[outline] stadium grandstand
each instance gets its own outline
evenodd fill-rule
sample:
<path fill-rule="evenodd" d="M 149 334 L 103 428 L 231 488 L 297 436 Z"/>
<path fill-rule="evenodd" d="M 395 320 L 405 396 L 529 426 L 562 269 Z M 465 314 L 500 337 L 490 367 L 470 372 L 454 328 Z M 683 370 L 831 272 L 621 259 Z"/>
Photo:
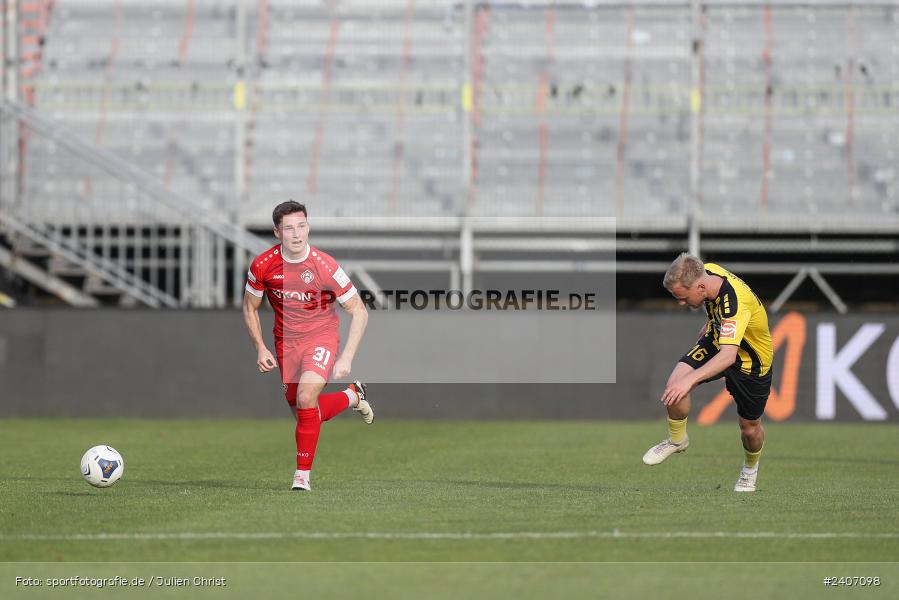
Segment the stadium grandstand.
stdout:
<path fill-rule="evenodd" d="M 435 278 L 466 289 L 490 271 L 618 271 L 620 302 L 628 305 L 665 298 L 658 281 L 671 256 L 685 248 L 758 276 L 757 290 L 776 305 L 802 298 L 844 312 L 848 303 L 899 302 L 891 285 L 859 286 L 862 276 L 888 284 L 899 271 L 896 141 L 899 137 L 899 10 L 893 1 L 801 2 L 644 0 L 635 2 L 381 0 L 224 2 L 211 0 L 99 1 L 27 0 L 5 3 L 0 204 L 0 262 L 7 268 L 0 286 L 8 303 L 223 308 L 240 303 L 248 258 L 270 243 L 270 209 L 290 197 L 309 205 L 317 241 L 345 262 L 361 284 L 376 288 L 393 276 Z"/>
<path fill-rule="evenodd" d="M 899 598 L 899 284 L 899 0 L 0 0 L 0 598 L 97 598 L 105 593 L 172 598 L 634 599 L 683 597 L 692 600 L 847 597 L 867 586 L 873 598 Z"/>

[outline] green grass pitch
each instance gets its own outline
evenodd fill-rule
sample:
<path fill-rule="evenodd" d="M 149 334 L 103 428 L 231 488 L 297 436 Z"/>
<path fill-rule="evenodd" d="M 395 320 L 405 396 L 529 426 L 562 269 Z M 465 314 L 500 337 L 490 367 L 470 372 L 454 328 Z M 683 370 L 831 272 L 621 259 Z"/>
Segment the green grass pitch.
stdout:
<path fill-rule="evenodd" d="M 349 414 L 323 426 L 310 493 L 289 492 L 294 463 L 293 424 L 287 420 L 7 420 L 0 422 L 0 561 L 274 561 L 643 562 L 787 563 L 896 561 L 899 556 L 899 430 L 893 425 L 767 424 L 767 440 L 756 494 L 736 494 L 732 490 L 742 459 L 737 424 L 690 428 L 691 449 L 654 468 L 641 464 L 642 453 L 664 436 L 664 423 L 590 422 L 448 422 L 378 421 L 367 427 Z M 102 442 L 118 448 L 127 460 L 124 478 L 111 489 L 93 489 L 80 478 L 79 459 L 86 449 Z"/>

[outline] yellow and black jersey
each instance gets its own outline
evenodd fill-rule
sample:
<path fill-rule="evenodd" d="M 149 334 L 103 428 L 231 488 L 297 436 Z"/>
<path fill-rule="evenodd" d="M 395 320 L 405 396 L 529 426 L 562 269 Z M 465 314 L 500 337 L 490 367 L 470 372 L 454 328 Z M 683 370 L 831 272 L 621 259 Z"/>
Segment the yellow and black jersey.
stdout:
<path fill-rule="evenodd" d="M 721 276 L 724 280 L 718 294 L 713 300 L 706 300 L 705 305 L 708 322 L 705 337 L 712 341 L 716 347 L 723 345 L 737 345 L 739 349 L 735 364 L 742 372 L 752 375 L 765 375 L 769 373 L 773 358 L 773 345 L 766 312 L 758 298 L 745 282 L 715 263 L 705 263 L 706 273 Z"/>

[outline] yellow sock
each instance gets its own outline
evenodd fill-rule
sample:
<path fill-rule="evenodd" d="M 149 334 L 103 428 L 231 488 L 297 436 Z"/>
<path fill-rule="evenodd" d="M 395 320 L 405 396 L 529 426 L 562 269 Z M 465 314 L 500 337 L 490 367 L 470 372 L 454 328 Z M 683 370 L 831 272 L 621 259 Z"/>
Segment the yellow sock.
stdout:
<path fill-rule="evenodd" d="M 754 469 L 757 467 L 763 447 L 756 452 L 750 452 L 744 448 L 744 452 L 745 456 L 744 461 L 744 466 L 750 469 Z"/>
<path fill-rule="evenodd" d="M 679 443 L 683 441 L 686 436 L 687 417 L 680 420 L 674 420 L 669 417 L 668 420 L 669 436 L 672 442 Z"/>

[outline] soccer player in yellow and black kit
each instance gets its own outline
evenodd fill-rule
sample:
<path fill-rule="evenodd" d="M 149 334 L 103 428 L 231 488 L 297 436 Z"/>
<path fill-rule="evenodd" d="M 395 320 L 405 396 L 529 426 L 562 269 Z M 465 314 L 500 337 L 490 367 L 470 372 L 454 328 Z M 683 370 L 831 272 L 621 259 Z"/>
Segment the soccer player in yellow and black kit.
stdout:
<path fill-rule="evenodd" d="M 663 285 L 681 305 L 696 308 L 704 305 L 708 320 L 703 336 L 678 362 L 671 374 L 661 398 L 668 411 L 669 437 L 649 450 L 642 459 L 647 466 L 659 464 L 673 454 L 686 450 L 689 444 L 686 426 L 691 403 L 690 392 L 696 385 L 724 377 L 727 389 L 736 402 L 745 457 L 743 467 L 734 489 L 738 492 L 753 492 L 756 488 L 759 460 L 764 442 L 764 431 L 760 421 L 770 392 L 773 346 L 766 313 L 759 299 L 743 281 L 717 264 L 703 262 L 697 257 L 683 252 L 670 266 L 664 278 Z"/>

